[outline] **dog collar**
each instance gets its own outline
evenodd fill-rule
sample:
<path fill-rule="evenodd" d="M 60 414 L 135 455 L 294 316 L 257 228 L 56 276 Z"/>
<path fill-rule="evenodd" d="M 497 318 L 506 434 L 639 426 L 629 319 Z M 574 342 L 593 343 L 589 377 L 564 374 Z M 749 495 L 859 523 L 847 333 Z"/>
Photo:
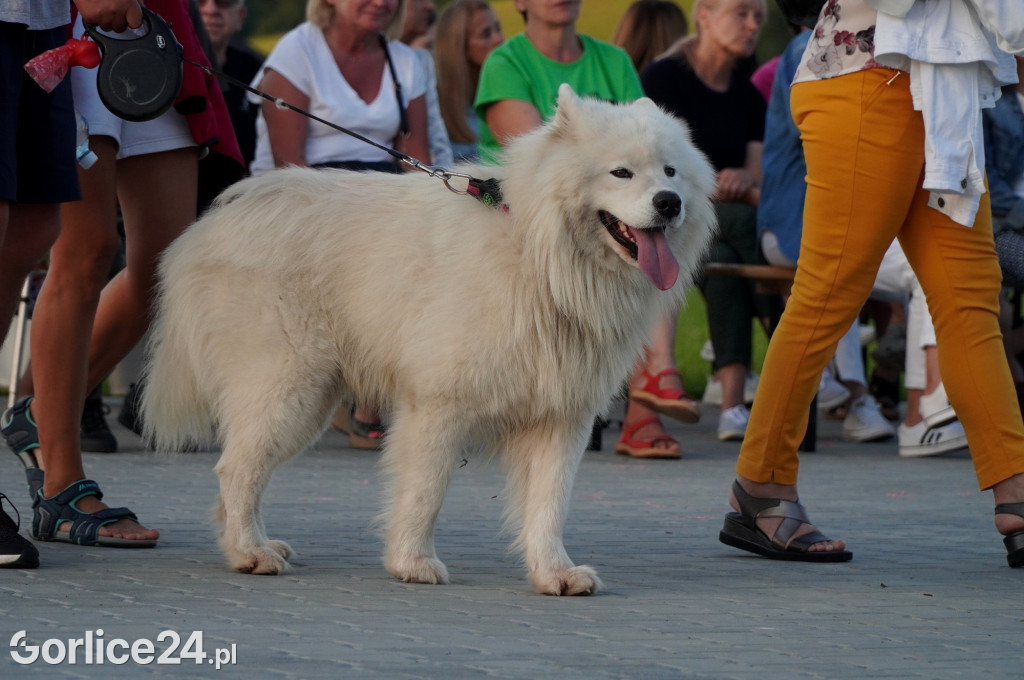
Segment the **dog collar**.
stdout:
<path fill-rule="evenodd" d="M 492 178 L 485 180 L 481 180 L 471 177 L 468 183 L 467 192 L 478 200 L 490 207 L 496 208 L 504 212 L 508 212 L 510 207 L 504 202 L 499 180 Z"/>

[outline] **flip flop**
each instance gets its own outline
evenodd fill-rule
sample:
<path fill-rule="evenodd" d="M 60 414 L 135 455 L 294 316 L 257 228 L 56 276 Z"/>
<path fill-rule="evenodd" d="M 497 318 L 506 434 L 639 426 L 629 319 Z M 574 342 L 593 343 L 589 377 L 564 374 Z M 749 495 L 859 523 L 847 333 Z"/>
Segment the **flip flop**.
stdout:
<path fill-rule="evenodd" d="M 614 447 L 617 454 L 638 458 L 679 459 L 682 455 L 679 445 L 673 438 L 665 434 L 646 440 L 635 439 L 633 435 L 641 428 L 652 423 L 661 423 L 657 417 L 649 417 L 635 422 L 628 426 L 624 423 L 621 437 Z M 667 442 L 674 446 L 667 448 L 655 448 L 655 442 Z"/>
<path fill-rule="evenodd" d="M 644 371 L 643 375 L 647 380 L 641 388 L 630 391 L 629 397 L 644 406 L 656 412 L 686 423 L 695 423 L 699 421 L 700 415 L 698 402 L 683 390 L 678 388 L 661 388 L 659 384 L 661 379 L 667 375 L 680 375 L 676 369 L 668 368 L 654 375 Z"/>
<path fill-rule="evenodd" d="M 84 479 L 70 485 L 54 497 L 46 498 L 39 492 L 34 503 L 34 514 L 31 533 L 34 540 L 60 542 L 88 546 L 124 548 L 154 548 L 157 542 L 151 539 L 130 539 L 102 536 L 98 533 L 101 527 L 126 518 L 138 522 L 138 517 L 127 508 L 109 508 L 93 513 L 84 513 L 77 509 L 76 502 L 90 495 L 102 500 L 103 495 L 96 481 Z M 67 521 L 71 526 L 68 532 L 59 531 Z"/>
<path fill-rule="evenodd" d="M 741 511 L 727 513 L 719 538 L 722 543 L 772 559 L 794 561 L 825 563 L 844 562 L 852 560 L 852 553 L 846 550 L 836 551 L 809 551 L 811 545 L 831 540 L 820 532 L 816 531 L 797 537 L 793 537 L 801 525 L 810 524 L 805 508 L 799 503 L 782 499 L 765 499 L 752 497 L 741 487 L 738 481 L 734 481 L 733 492 Z M 756 524 L 756 520 L 761 517 L 782 519 L 773 536 L 769 537 Z"/>

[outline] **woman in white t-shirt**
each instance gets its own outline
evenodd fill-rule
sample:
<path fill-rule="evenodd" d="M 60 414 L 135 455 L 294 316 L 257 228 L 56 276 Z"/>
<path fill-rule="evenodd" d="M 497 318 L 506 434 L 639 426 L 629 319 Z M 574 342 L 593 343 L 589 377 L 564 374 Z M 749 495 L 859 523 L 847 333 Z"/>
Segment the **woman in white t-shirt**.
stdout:
<path fill-rule="evenodd" d="M 397 41 L 388 42 L 386 51 L 378 38 L 396 21 L 401 21 L 403 0 L 368 3 L 355 0 L 307 0 L 307 21 L 283 36 L 253 80 L 254 86 L 295 106 L 387 146 L 401 145 L 404 152 L 416 158 L 430 158 L 426 130 L 425 88 L 413 50 Z M 251 169 L 254 176 L 285 165 L 350 167 L 398 171 L 392 156 L 369 144 L 291 111 L 257 99 L 263 105 L 257 124 L 257 150 Z M 407 133 L 401 133 L 403 107 L 408 124 Z"/>
<path fill-rule="evenodd" d="M 362 0 L 307 0 L 307 21 L 283 36 L 253 80 L 253 86 L 292 105 L 348 129 L 385 146 L 396 147 L 414 158 L 429 159 L 425 96 L 426 88 L 414 51 L 398 41 L 387 42 L 380 37 L 404 17 L 404 0 L 367 3 Z M 399 172 L 400 167 L 390 154 L 365 142 L 269 102 L 256 99 L 262 106 L 258 120 L 256 155 L 250 169 L 254 176 L 288 165 Z M 332 424 L 350 434 L 350 446 L 366 449 L 378 448 L 384 432 L 377 413 L 366 405 L 340 409 Z"/>

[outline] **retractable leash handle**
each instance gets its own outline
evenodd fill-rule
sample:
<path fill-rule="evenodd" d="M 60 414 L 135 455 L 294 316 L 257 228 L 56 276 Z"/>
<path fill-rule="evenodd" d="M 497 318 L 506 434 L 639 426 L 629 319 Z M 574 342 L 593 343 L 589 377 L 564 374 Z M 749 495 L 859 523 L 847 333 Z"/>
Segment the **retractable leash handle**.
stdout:
<path fill-rule="evenodd" d="M 113 114 L 125 120 L 136 122 L 152 120 L 167 111 L 177 98 L 181 88 L 183 50 L 166 22 L 156 13 L 143 7 L 146 35 L 128 39 L 119 39 L 103 34 L 93 25 L 83 20 L 85 31 L 100 46 L 102 57 L 97 75 L 97 88 L 101 101 Z"/>

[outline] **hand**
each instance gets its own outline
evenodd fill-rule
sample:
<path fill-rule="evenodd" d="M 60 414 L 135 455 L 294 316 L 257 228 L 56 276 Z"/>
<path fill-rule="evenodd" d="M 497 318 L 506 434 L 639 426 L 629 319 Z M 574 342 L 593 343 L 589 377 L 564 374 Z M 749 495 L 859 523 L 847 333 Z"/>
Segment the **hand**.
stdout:
<path fill-rule="evenodd" d="M 752 193 L 757 191 L 755 178 L 750 172 L 742 168 L 726 168 L 718 172 L 715 196 L 716 200 L 728 202 L 749 202 Z"/>
<path fill-rule="evenodd" d="M 118 32 L 141 26 L 143 21 L 142 0 L 74 0 L 84 20 L 104 30 Z"/>

